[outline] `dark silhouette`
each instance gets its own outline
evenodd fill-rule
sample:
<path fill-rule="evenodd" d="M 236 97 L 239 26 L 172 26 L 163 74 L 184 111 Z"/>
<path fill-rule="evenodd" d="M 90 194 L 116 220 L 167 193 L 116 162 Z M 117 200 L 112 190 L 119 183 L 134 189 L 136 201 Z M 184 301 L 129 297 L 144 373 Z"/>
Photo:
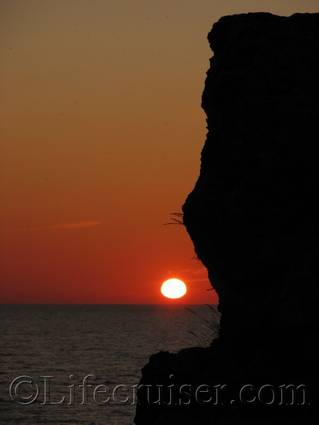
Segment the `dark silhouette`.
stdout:
<path fill-rule="evenodd" d="M 261 13 L 225 17 L 215 24 L 208 37 L 213 53 L 201 104 L 207 115 L 208 134 L 202 154 L 200 175 L 195 187 L 183 206 L 184 222 L 199 258 L 208 269 L 210 281 L 219 294 L 221 318 L 220 337 L 207 349 L 188 349 L 176 354 L 162 353 L 155 355 L 144 369 L 141 383 L 170 385 L 169 374 L 174 374 L 175 383 L 208 384 L 227 384 L 233 399 L 237 400 L 240 388 L 251 383 L 254 389 L 248 388 L 250 396 L 256 395 L 259 386 L 272 385 L 261 395 L 264 399 L 248 403 L 205 403 L 201 406 L 193 395 L 188 405 L 157 404 L 147 403 L 144 391 L 140 390 L 135 424 L 255 424 L 306 424 L 319 423 L 314 409 L 318 371 L 319 245 L 319 149 L 319 14 L 297 14 L 288 18 Z M 301 389 L 305 400 L 279 400 L 279 385 L 292 384 Z"/>

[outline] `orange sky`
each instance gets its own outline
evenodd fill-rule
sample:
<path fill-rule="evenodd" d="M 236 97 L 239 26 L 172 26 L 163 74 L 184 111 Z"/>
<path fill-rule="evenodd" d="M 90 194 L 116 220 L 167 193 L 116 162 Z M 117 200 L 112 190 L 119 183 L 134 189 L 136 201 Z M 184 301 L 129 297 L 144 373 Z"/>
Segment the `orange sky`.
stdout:
<path fill-rule="evenodd" d="M 298 11 L 318 12 L 318 1 L 263 1 L 256 1 L 89 0 L 2 0 L 0 4 L 0 73 L 1 207 L 0 271 L 1 293 L 0 302 L 91 303 L 164 303 L 159 291 L 161 280 L 175 276 L 186 279 L 189 290 L 183 303 L 203 303 L 217 301 L 214 292 L 205 290 L 209 287 L 206 272 L 194 257 L 192 244 L 182 225 L 163 226 L 171 212 L 178 212 L 198 176 L 200 152 L 205 138 L 205 117 L 200 108 L 200 99 L 210 54 L 206 36 L 213 22 L 225 14 L 262 10 L 285 15 Z"/>

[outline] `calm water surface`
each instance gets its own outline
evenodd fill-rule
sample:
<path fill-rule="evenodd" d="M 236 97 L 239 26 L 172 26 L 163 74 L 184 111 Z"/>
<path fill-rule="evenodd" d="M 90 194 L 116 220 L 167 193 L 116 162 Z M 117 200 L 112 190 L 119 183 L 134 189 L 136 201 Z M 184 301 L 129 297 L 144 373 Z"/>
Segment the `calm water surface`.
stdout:
<path fill-rule="evenodd" d="M 133 423 L 134 411 L 134 387 L 140 379 L 140 370 L 145 364 L 152 353 L 162 350 L 175 351 L 185 347 L 208 345 L 214 333 L 206 322 L 212 320 L 211 310 L 206 306 L 193 306 L 189 309 L 182 306 L 160 306 L 101 305 L 97 306 L 0 306 L 1 346 L 0 344 L 0 424 L 15 425 L 64 425 L 127 425 Z M 87 382 L 82 389 L 83 378 Z"/>

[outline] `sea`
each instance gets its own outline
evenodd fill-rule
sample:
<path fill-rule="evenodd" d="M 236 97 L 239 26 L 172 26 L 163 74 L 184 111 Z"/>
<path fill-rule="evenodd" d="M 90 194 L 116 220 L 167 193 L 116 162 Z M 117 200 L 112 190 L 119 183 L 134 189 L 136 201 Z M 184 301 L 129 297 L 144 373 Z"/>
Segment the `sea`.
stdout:
<path fill-rule="evenodd" d="M 141 376 L 141 369 L 148 361 L 150 355 L 160 351 L 176 352 L 184 348 L 195 346 L 208 346 L 218 331 L 218 314 L 215 306 L 151 305 L 1 305 L 0 310 L 0 425 L 133 425 L 136 404 L 136 389 Z"/>

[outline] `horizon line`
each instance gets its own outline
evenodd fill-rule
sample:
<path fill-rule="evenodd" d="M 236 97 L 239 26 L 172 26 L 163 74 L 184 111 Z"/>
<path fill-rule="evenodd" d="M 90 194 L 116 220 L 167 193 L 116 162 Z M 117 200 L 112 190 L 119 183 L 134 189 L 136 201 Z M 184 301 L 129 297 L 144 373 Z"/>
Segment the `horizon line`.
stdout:
<path fill-rule="evenodd" d="M 135 303 L 35 303 L 30 303 L 19 302 L 15 303 L 0 303 L 0 306 L 165 306 L 163 307 L 170 306 L 178 306 L 199 305 L 218 305 L 218 303 L 174 303 Z"/>

